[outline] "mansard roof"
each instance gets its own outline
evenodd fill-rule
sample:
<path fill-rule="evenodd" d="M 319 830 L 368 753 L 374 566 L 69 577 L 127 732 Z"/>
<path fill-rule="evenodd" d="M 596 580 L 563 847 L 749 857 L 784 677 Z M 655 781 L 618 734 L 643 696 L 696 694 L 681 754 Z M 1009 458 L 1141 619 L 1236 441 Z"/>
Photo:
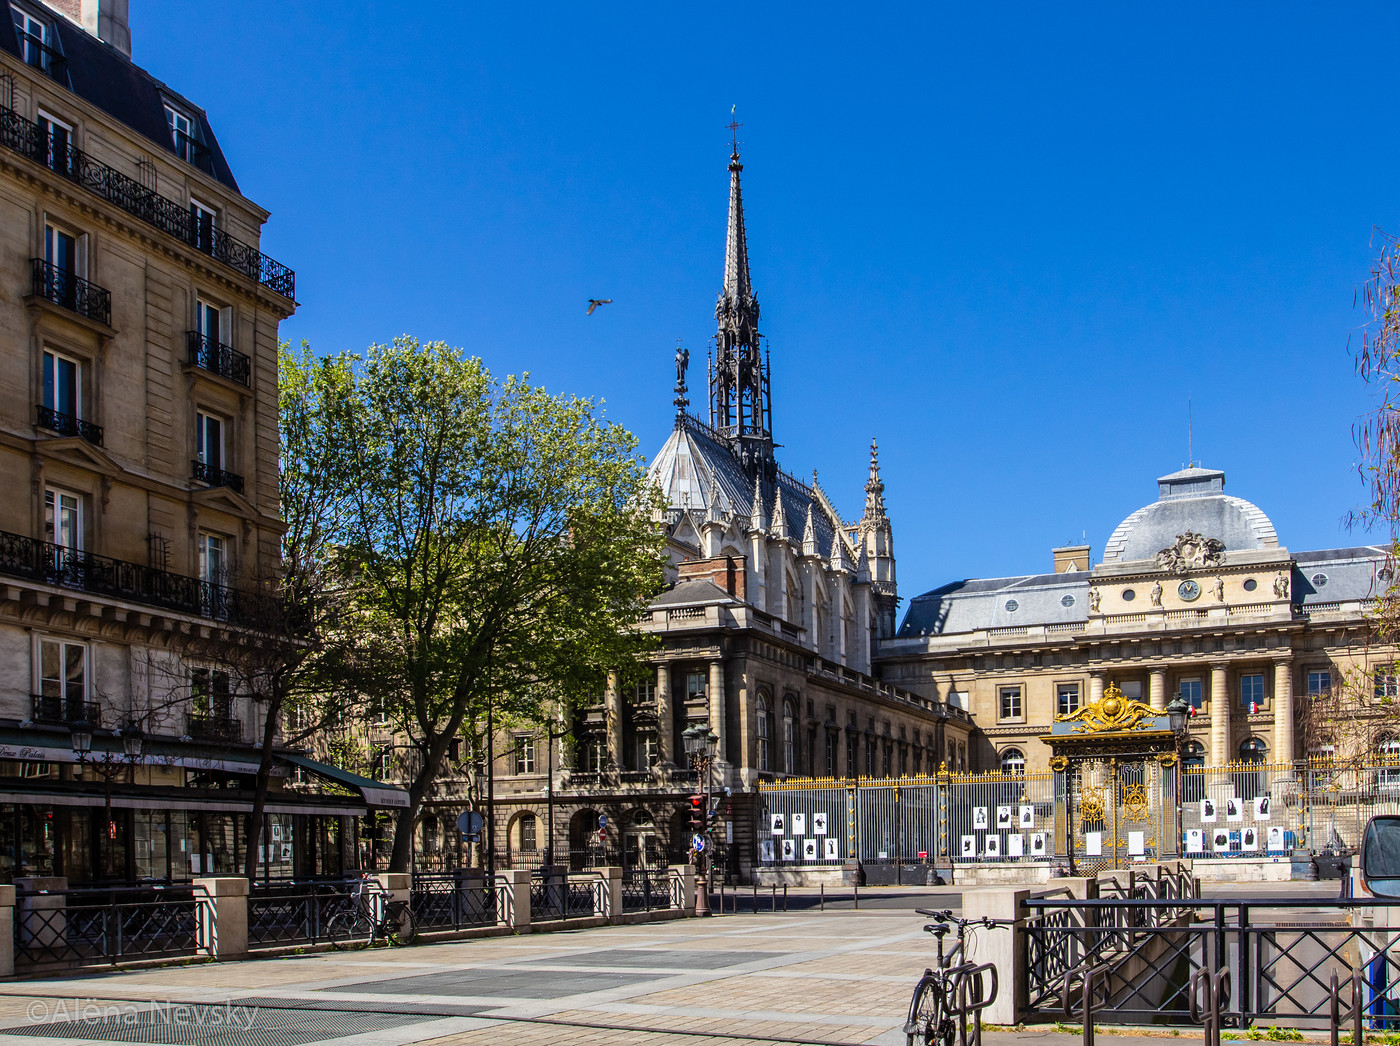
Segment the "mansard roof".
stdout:
<path fill-rule="evenodd" d="M 681 414 L 671 434 L 650 465 L 649 476 L 661 489 L 670 513 L 691 512 L 703 519 L 716 495 L 720 512 L 726 519 L 741 518 L 748 524 L 754 517 L 755 480 L 748 475 L 726 439 L 689 414 Z M 766 503 L 761 508 L 770 519 L 774 516 L 774 496 L 780 497 L 790 536 L 800 540 L 807 516 L 811 512 L 817 556 L 830 560 L 834 540 L 844 541 L 849 558 L 855 560 L 855 550 L 813 487 L 778 469 L 776 483 L 762 482 L 758 486 Z"/>

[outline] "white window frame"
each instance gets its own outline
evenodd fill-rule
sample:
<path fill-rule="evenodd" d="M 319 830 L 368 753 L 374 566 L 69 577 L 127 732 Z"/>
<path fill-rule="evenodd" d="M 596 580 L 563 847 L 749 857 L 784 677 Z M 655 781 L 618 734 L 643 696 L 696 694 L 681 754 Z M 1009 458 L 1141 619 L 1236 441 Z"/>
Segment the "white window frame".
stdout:
<path fill-rule="evenodd" d="M 1312 669 L 1307 672 L 1307 694 L 1310 699 L 1315 699 L 1330 696 L 1333 684 L 1332 677 L 1332 670 L 1328 668 Z M 1315 686 L 1316 681 L 1319 685 Z"/>
<path fill-rule="evenodd" d="M 233 346 L 232 308 L 219 304 L 200 294 L 196 296 L 196 307 L 195 328 L 198 333 L 216 345 Z M 218 328 L 216 333 L 211 334 L 208 320 L 211 315 L 217 320 Z"/>
<path fill-rule="evenodd" d="M 531 735 L 517 735 L 515 739 L 515 775 L 527 775 L 535 773 L 535 738 Z"/>
<path fill-rule="evenodd" d="M 208 584 L 224 585 L 230 572 L 229 554 L 230 542 L 226 536 L 202 530 L 197 533 L 198 571 L 199 579 Z M 214 576 L 209 565 L 211 544 L 218 542 L 220 565 L 218 576 Z"/>
<path fill-rule="evenodd" d="M 998 709 L 998 721 L 1007 722 L 1023 721 L 1025 717 L 1025 686 L 1021 684 L 999 685 L 997 689 Z M 1014 711 L 1006 712 L 1006 701 L 1014 697 L 1015 705 Z"/>
<path fill-rule="evenodd" d="M 86 233 L 78 232 L 64 222 L 45 214 L 45 224 L 43 254 L 45 261 L 56 268 L 54 244 L 54 237 L 59 234 L 67 236 L 74 240 L 74 268 L 70 271 L 62 270 L 77 278 L 85 280 L 88 278 L 88 238 Z"/>
<path fill-rule="evenodd" d="M 1026 757 L 1023 749 L 1013 746 L 1002 750 L 999 754 L 999 768 L 1003 773 L 1018 774 L 1024 774 L 1026 769 Z"/>
<path fill-rule="evenodd" d="M 61 168 L 57 163 L 57 157 L 53 148 L 58 131 L 62 131 L 68 146 L 74 146 L 74 125 L 41 108 L 36 110 L 36 123 L 49 139 L 45 147 L 45 164 L 52 170 L 67 170 L 66 162 Z"/>
<path fill-rule="evenodd" d="M 72 354 L 46 344 L 42 350 L 41 361 L 41 395 L 45 400 L 44 407 L 59 413 L 69 414 L 59 405 L 58 386 L 58 365 L 60 361 L 70 364 L 74 367 L 74 411 L 69 415 L 81 421 L 86 415 L 84 407 L 84 371 L 86 364 L 83 359 Z M 47 395 L 50 386 L 45 372 L 49 369 L 49 358 L 53 359 L 53 402 L 47 402 L 51 398 Z"/>
<path fill-rule="evenodd" d="M 58 680 L 61 692 L 57 698 L 66 705 L 69 700 L 76 700 L 86 704 L 90 690 L 91 666 L 91 650 L 87 643 L 60 636 L 34 634 L 32 646 L 32 694 L 43 696 L 43 650 L 45 645 L 57 645 L 61 674 Z M 75 697 L 67 692 L 68 681 L 64 667 L 67 663 L 66 652 L 71 646 L 82 650 L 82 693 Z"/>
<path fill-rule="evenodd" d="M 53 486 L 47 486 L 44 493 L 45 529 L 45 538 L 49 543 L 74 552 L 82 552 L 85 548 L 85 497 L 79 492 Z M 58 513 L 63 498 L 73 498 L 76 521 L 74 532 L 75 541 L 71 543 L 60 540 L 60 533 Z"/>
<path fill-rule="evenodd" d="M 220 471 L 226 471 L 227 458 L 226 454 L 228 421 L 222 416 L 199 406 L 196 410 L 195 457 L 200 463 Z M 210 422 L 217 426 L 216 460 L 211 460 L 209 454 Z"/>
<path fill-rule="evenodd" d="M 12 2 L 11 8 L 20 50 L 20 58 L 25 64 L 48 71 L 50 57 L 47 52 L 41 51 L 36 62 L 30 62 L 27 56 L 28 44 L 26 37 L 37 37 L 42 47 L 52 49 L 52 29 L 48 22 L 26 7 Z"/>
<path fill-rule="evenodd" d="M 1060 682 L 1056 684 L 1056 715 L 1067 715 L 1072 714 L 1080 709 L 1082 688 L 1080 682 Z M 1067 708 L 1064 696 L 1071 690 L 1073 691 L 1073 700 Z"/>
<path fill-rule="evenodd" d="M 1188 677 L 1178 681 L 1178 691 L 1189 706 L 1199 710 L 1205 706 L 1206 699 L 1204 686 L 1202 677 Z M 1188 684 L 1194 684 L 1196 695 L 1196 701 L 1186 695 L 1185 691 Z"/>
<path fill-rule="evenodd" d="M 193 146 L 197 143 L 195 131 L 197 124 L 193 117 L 166 101 L 164 107 L 168 130 L 171 134 L 173 151 L 186 162 L 193 163 Z M 180 135 L 184 136 L 183 143 Z"/>

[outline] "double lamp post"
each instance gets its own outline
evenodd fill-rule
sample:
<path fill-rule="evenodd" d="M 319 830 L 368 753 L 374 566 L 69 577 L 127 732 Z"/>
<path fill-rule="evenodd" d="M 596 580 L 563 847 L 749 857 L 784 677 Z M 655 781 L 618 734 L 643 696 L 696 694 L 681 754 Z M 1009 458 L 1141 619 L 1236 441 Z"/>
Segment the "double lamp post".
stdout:
<path fill-rule="evenodd" d="M 710 831 L 711 773 L 720 738 L 706 723 L 697 723 L 682 731 L 683 745 L 702 786 L 703 804 L 701 811 L 701 824 L 697 826 L 695 842 L 701 845 L 692 846 L 696 865 L 696 877 L 695 916 L 707 916 L 711 914 L 708 900 L 709 884 L 709 870 L 712 865 L 710 853 L 713 847 L 713 838 Z"/>

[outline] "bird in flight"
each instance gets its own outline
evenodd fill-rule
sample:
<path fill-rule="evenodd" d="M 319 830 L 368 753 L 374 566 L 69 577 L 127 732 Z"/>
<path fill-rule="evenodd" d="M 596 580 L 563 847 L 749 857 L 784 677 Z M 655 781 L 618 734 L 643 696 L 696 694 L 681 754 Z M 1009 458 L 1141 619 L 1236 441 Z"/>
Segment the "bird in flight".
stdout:
<path fill-rule="evenodd" d="M 588 306 L 586 314 L 591 315 L 598 306 L 611 303 L 613 299 L 588 299 Z"/>

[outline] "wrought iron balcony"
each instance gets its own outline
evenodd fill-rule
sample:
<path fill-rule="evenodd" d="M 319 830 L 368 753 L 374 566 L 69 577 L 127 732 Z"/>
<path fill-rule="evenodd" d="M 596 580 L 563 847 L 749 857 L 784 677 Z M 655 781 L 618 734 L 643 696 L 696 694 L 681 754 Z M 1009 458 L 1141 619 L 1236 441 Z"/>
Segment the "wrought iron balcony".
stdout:
<path fill-rule="evenodd" d="M 250 385 L 250 357 L 226 345 L 218 342 L 196 331 L 187 331 L 188 360 L 190 364 L 246 386 Z"/>
<path fill-rule="evenodd" d="M 100 704 L 43 695 L 32 695 L 32 711 L 31 718 L 35 723 L 54 724 L 66 724 L 85 721 L 93 728 L 102 726 Z"/>
<path fill-rule="evenodd" d="M 17 33 L 20 56 L 25 63 L 46 73 L 51 79 L 66 85 L 68 81 L 65 57 L 55 49 L 47 45 L 37 36 L 27 33 Z"/>
<path fill-rule="evenodd" d="M 170 199 L 72 146 L 65 136 L 55 136 L 7 107 L 0 106 L 0 144 L 79 184 L 128 213 L 225 264 L 290 300 L 294 298 L 294 271 L 211 224 L 196 219 L 187 206 Z"/>
<path fill-rule="evenodd" d="M 31 262 L 32 276 L 32 294 L 107 326 L 111 326 L 111 296 L 109 291 L 39 258 L 32 258 Z"/>
<path fill-rule="evenodd" d="M 220 585 L 142 565 L 105 557 L 0 530 L 0 575 L 64 587 L 159 607 L 196 616 L 267 628 L 279 622 L 275 606 L 269 606 L 264 599 Z"/>
<path fill-rule="evenodd" d="M 74 436 L 79 437 L 96 446 L 103 446 L 103 427 L 41 405 L 36 405 L 36 427 L 44 428 L 58 433 L 64 436 Z"/>
<path fill-rule="evenodd" d="M 240 475 L 229 472 L 197 460 L 192 460 L 192 479 L 216 487 L 228 487 L 241 495 L 244 490 L 244 480 Z"/>
<path fill-rule="evenodd" d="M 186 733 L 190 738 L 198 740 L 215 740 L 236 742 L 242 740 L 242 731 L 240 719 L 231 716 L 202 713 L 192 713 L 187 716 L 186 725 Z"/>

